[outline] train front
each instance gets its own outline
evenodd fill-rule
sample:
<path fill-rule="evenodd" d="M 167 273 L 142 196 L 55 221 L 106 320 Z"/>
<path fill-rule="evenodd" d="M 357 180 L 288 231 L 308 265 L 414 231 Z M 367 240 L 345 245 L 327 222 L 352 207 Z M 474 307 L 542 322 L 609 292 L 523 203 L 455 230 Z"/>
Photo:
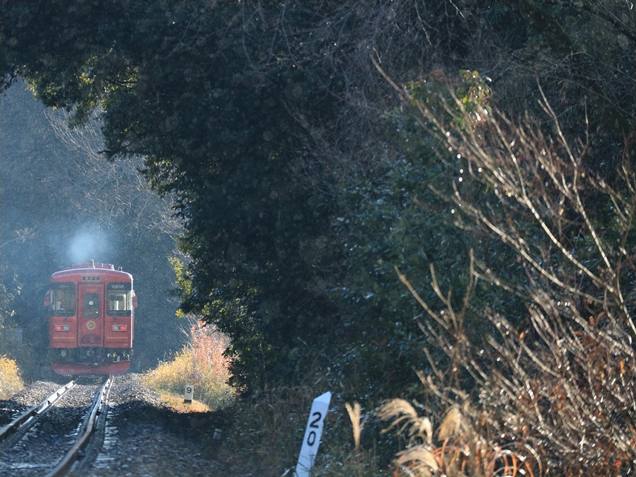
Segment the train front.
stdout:
<path fill-rule="evenodd" d="M 48 309 L 49 337 L 49 350 L 52 370 L 61 375 L 122 375 L 129 369 L 134 337 L 134 309 L 136 305 L 132 275 L 121 270 L 115 270 L 112 264 L 94 263 L 91 259 L 89 263 L 76 265 L 52 275 L 50 288 L 45 299 L 45 305 Z"/>

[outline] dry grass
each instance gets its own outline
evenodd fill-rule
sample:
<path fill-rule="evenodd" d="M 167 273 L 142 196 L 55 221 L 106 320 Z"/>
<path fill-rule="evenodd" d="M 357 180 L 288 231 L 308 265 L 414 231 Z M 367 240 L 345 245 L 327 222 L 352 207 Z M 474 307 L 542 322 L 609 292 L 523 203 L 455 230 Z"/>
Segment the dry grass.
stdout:
<path fill-rule="evenodd" d="M 419 429 L 415 409 L 400 402 L 390 404 L 385 416 L 408 441 L 407 448 L 396 458 L 397 474 L 425 476 L 436 475 L 506 476 L 523 475 L 604 476 L 633 475 L 636 465 L 636 313 L 634 307 L 636 212 L 636 178 L 632 151 L 627 150 L 610 182 L 590 168 L 590 149 L 588 141 L 568 142 L 552 109 L 544 96 L 542 105 L 553 126 L 551 131 L 529 118 L 517 124 L 494 110 L 478 120 L 451 91 L 453 101 L 437 103 L 453 118 L 448 122 L 430 109 L 426 100 L 403 92 L 404 101 L 414 106 L 425 131 L 438 135 L 446 164 L 467 174 L 444 188 L 430 189 L 449 204 L 451 219 L 457 227 L 479 238 L 470 254 L 470 268 L 463 300 L 453 298 L 457 290 L 442 291 L 431 264 L 431 284 L 439 302 L 425 302 L 398 269 L 397 274 L 426 312 L 420 324 L 428 344 L 429 373 L 418 373 L 424 387 L 427 413 L 440 421 L 437 443 L 429 444 L 410 429 Z M 486 289 L 498 287 L 525 304 L 525 312 L 509 311 L 510 317 L 490 305 Z M 491 323 L 492 334 L 486 336 L 487 348 L 463 326 L 467 318 Z M 500 244 L 483 250 L 481 243 Z M 477 293 L 478 283 L 488 284 Z M 444 409 L 450 409 L 441 420 Z"/>
<path fill-rule="evenodd" d="M 297 388 L 281 387 L 259 391 L 252 397 L 237 404 L 234 409 L 234 420 L 227 444 L 227 454 L 234 456 L 229 464 L 233 465 L 235 474 L 242 475 L 250 469 L 261 469 L 260 476 L 279 476 L 288 468 L 295 464 L 302 441 L 307 419 L 313 400 L 317 394 L 312 388 L 302 386 Z"/>
<path fill-rule="evenodd" d="M 231 475 L 257 475 L 261 477 L 277 477 L 292 474 L 297 462 L 309 413 L 314 399 L 324 391 L 324 386 L 277 387 L 258 391 L 253 397 L 236 404 L 234 408 L 234 421 L 226 442 L 223 455 L 229 456 L 226 463 L 231 467 Z M 333 402 L 326 419 L 318 456 L 311 473 L 315 477 L 368 476 L 390 475 L 378 468 L 373 451 L 363 449 L 359 441 L 364 421 L 360 407 L 355 405 L 350 409 L 358 423 L 358 437 L 351 442 L 347 410 Z"/>
<path fill-rule="evenodd" d="M 199 413 L 212 411 L 210 407 L 204 403 L 193 399 L 191 403 L 184 403 L 184 399 L 183 396 L 178 396 L 171 394 L 161 393 L 161 400 L 169 406 L 175 411 L 181 413 Z"/>
<path fill-rule="evenodd" d="M 157 391 L 182 397 L 186 386 L 191 384 L 194 388 L 194 397 L 211 408 L 218 409 L 230 405 L 235 397 L 235 391 L 228 383 L 230 376 L 228 358 L 223 355 L 228 343 L 227 338 L 210 326 L 205 326 L 200 322 L 193 322 L 189 331 L 190 341 L 175 357 L 172 361 L 165 362 L 145 375 L 142 380 L 147 385 Z"/>
<path fill-rule="evenodd" d="M 438 441 L 433 444 L 431 423 L 427 417 L 420 417 L 414 407 L 403 399 L 394 399 L 384 404 L 378 411 L 378 416 L 383 420 L 393 420 L 386 432 L 401 425 L 397 432 L 408 439 L 408 447 L 397 455 L 395 460 L 396 470 L 395 475 L 430 477 L 437 475 L 487 477 L 502 475 L 513 477 L 524 475 L 539 475 L 540 466 L 536 460 L 510 449 L 506 449 L 480 434 L 476 429 L 482 427 L 471 422 L 469 415 L 475 415 L 467 403 L 463 409 L 456 405 L 450 407 L 437 430 Z"/>
<path fill-rule="evenodd" d="M 24 388 L 24 384 L 20 376 L 20 372 L 15 361 L 4 356 L 0 356 L 0 399 L 7 399 L 12 395 Z"/>

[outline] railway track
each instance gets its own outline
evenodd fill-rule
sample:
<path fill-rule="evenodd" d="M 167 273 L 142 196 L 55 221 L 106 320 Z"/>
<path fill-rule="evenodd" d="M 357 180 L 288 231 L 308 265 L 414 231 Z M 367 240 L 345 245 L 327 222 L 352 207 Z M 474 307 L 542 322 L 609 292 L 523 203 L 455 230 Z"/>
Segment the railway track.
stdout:
<path fill-rule="evenodd" d="M 82 385 L 72 381 L 63 386 L 42 402 L 26 411 L 0 430 L 0 442 L 2 442 L 2 474 L 16 476 L 44 475 L 56 477 L 78 472 L 87 465 L 93 454 L 92 450 L 99 446 L 99 435 L 103 433 L 104 422 L 107 414 L 107 400 L 113 381 L 112 376 L 107 379 L 95 390 L 95 385 Z"/>
<path fill-rule="evenodd" d="M 11 447 L 16 442 L 33 426 L 44 413 L 70 390 L 75 386 L 75 381 L 71 381 L 60 388 L 47 398 L 20 415 L 7 425 L 0 428 L 0 442 L 5 443 L 2 445 Z"/>

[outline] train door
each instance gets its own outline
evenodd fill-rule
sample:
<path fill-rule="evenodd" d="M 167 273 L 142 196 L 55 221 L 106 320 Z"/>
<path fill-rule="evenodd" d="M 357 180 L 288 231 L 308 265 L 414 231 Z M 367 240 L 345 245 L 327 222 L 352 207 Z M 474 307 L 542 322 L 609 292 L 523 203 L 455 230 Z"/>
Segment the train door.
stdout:
<path fill-rule="evenodd" d="M 103 307 L 104 297 L 104 284 L 89 284 L 79 283 L 79 304 L 78 341 L 80 347 L 103 346 L 104 326 L 104 311 Z"/>

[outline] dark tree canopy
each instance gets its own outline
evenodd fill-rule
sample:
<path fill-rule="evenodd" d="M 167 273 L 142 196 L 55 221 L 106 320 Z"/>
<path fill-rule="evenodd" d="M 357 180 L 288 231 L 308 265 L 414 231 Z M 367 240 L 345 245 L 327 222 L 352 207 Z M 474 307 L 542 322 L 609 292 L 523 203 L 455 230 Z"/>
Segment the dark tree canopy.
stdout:
<path fill-rule="evenodd" d="M 574 118 L 587 113 L 591 130 L 614 124 L 595 137 L 594 148 L 615 157 L 634 123 L 633 56 L 634 28 L 623 16 L 619 2 L 580 5 L 576 2 L 234 2 L 6 1 L 2 3 L 1 88 L 25 77 L 44 105 L 72 110 L 74 123 L 83 122 L 96 107 L 102 112 L 105 155 L 110 161 L 138 155 L 144 156 L 144 175 L 157 192 L 176 194 L 176 213 L 186 223 L 179 248 L 191 258 L 183 267 L 178 289 L 184 313 L 197 313 L 230 334 L 237 358 L 236 376 L 245 381 L 249 374 L 264 381 L 290 378 L 302 356 L 314 357 L 330 349 L 330 359 L 356 342 L 368 345 L 366 358 L 382 356 L 367 366 L 387 378 L 398 368 L 408 373 L 423 355 L 407 293 L 400 288 L 392 267 L 397 264 L 417 268 L 432 260 L 449 269 L 460 284 L 469 239 L 460 235 L 448 238 L 443 220 L 414 209 L 410 197 L 437 174 L 453 172 L 431 169 L 434 145 L 406 144 L 409 134 L 389 112 L 396 106 L 395 93 L 373 64 L 372 57 L 398 85 L 429 76 L 452 78 L 459 69 L 479 70 L 493 78 L 493 102 L 513 114 L 536 107 L 531 94 L 540 83 L 550 100 L 563 101 L 566 127 L 579 128 Z M 601 47 L 587 42 L 584 31 L 598 30 Z"/>
<path fill-rule="evenodd" d="M 335 100 L 318 85 L 327 81 L 318 71 L 307 72 L 287 58 L 273 58 L 271 49 L 279 50 L 278 30 L 267 24 L 284 13 L 280 3 L 246 7 L 233 2 L 207 3 L 163 2 L 39 2 L 27 4 L 9 3 L 3 6 L 3 43 L 14 47 L 3 51 L 3 81 L 8 85 L 17 74 L 28 78 L 37 95 L 47 105 L 73 110 L 73 121 L 82 122 L 96 105 L 102 105 L 107 158 L 114 159 L 141 154 L 145 159 L 145 175 L 159 193 L 175 192 L 177 199 L 176 214 L 185 220 L 186 230 L 180 240 L 182 250 L 192 258 L 183 278 L 189 284 L 182 289 L 183 311 L 203 314 L 233 336 L 233 344 L 246 368 L 274 365 L 269 356 L 299 344 L 322 339 L 330 325 L 328 312 L 318 319 L 316 309 L 329 310 L 329 302 L 308 285 L 319 276 L 322 257 L 330 254 L 320 237 L 328 228 L 328 206 L 298 178 L 303 152 L 302 138 L 308 136 L 287 110 L 328 109 Z M 286 13 L 301 21 L 320 12 L 299 6 Z M 248 23 L 243 15 L 255 16 Z"/>

